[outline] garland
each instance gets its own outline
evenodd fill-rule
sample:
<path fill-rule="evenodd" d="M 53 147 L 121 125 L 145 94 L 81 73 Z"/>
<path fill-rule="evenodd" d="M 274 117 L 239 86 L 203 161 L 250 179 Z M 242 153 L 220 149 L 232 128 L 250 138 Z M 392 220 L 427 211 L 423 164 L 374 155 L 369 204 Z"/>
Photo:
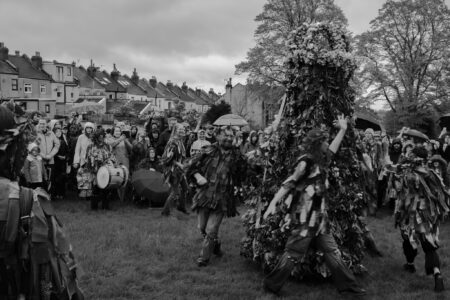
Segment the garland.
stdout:
<path fill-rule="evenodd" d="M 302 139 L 310 129 L 317 127 L 325 127 L 332 137 L 337 133 L 332 124 L 338 114 L 353 115 L 354 93 L 348 84 L 357 66 L 351 53 L 348 40 L 343 32 L 337 27 L 332 25 L 319 24 L 305 25 L 291 32 L 287 44 L 291 54 L 286 58 L 287 80 L 286 104 L 280 125 L 273 138 L 278 141 L 263 149 L 265 173 L 259 175 L 259 185 L 247 190 L 246 203 L 249 209 L 243 217 L 246 234 L 241 244 L 241 255 L 260 263 L 266 271 L 270 271 L 275 265 L 283 251 L 289 232 L 285 219 L 287 211 L 284 207 L 266 220 L 262 220 L 262 215 L 283 181 L 289 176 L 301 152 L 300 147 Z M 342 256 L 347 265 L 358 272 L 364 249 L 363 236 L 364 227 L 359 218 L 364 208 L 362 183 L 360 179 L 360 167 L 356 153 L 356 137 L 353 129 L 349 128 L 339 151 L 333 159 L 329 171 L 330 191 L 329 189 L 328 210 L 331 230 L 340 248 Z M 325 266 L 322 253 L 311 252 L 303 260 L 298 262 L 295 273 L 300 278 L 307 273 L 319 273 L 326 278 L 330 273 Z"/>

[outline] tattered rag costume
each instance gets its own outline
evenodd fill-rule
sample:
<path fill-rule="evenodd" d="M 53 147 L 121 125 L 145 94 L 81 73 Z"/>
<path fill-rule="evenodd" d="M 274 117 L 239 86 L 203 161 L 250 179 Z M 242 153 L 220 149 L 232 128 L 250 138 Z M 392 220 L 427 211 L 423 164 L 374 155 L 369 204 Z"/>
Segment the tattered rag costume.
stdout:
<path fill-rule="evenodd" d="M 355 277 L 346 267 L 341 257 L 340 252 L 334 238 L 329 231 L 328 225 L 327 206 L 327 194 L 328 182 L 326 170 L 318 165 L 307 155 L 300 157 L 298 167 L 300 176 L 296 181 L 293 176 L 288 178 L 275 196 L 284 199 L 285 204 L 289 207 L 288 213 L 285 218 L 285 226 L 289 226 L 292 230 L 286 243 L 285 250 L 278 263 L 272 271 L 268 274 L 264 280 L 265 287 L 274 292 L 278 292 L 290 276 L 296 264 L 302 261 L 310 248 L 323 252 L 325 261 L 332 274 L 332 278 L 337 286 L 338 290 L 342 291 L 358 287 Z"/>
<path fill-rule="evenodd" d="M 198 212 L 198 226 L 204 238 L 202 249 L 198 261 L 200 263 L 207 263 L 213 253 L 220 256 L 220 244 L 218 240 L 218 234 L 220 225 L 224 216 L 231 217 L 237 215 L 236 204 L 236 200 L 233 196 L 234 186 L 239 184 L 245 175 L 246 162 L 243 158 L 238 149 L 231 149 L 228 151 L 223 151 L 216 143 L 207 148 L 199 155 L 195 156 L 187 167 L 187 178 L 192 179 L 197 172 L 207 180 L 206 184 L 197 188 L 196 194 L 194 195 L 192 209 Z"/>
<path fill-rule="evenodd" d="M 164 176 L 171 189 L 171 193 L 166 201 L 162 214 L 167 216 L 170 212 L 170 209 L 174 202 L 174 201 L 178 201 L 178 209 L 181 211 L 186 211 L 185 202 L 186 202 L 187 184 L 186 178 L 182 169 L 177 163 L 182 164 L 186 158 L 186 151 L 182 139 L 178 138 L 171 138 L 165 148 L 161 161 L 164 168 Z"/>
<path fill-rule="evenodd" d="M 77 285 L 76 265 L 71 246 L 66 237 L 61 224 L 57 218 L 50 202 L 49 195 L 42 189 L 33 190 L 19 186 L 16 182 L 0 177 L 0 298 L 8 296 L 16 297 L 20 294 L 26 295 L 26 299 L 40 300 L 61 299 L 83 299 L 83 296 Z"/>
<path fill-rule="evenodd" d="M 400 226 L 403 243 L 403 249 L 406 259 L 409 264 L 413 263 L 417 254 L 418 243 L 420 243 L 425 253 L 425 268 L 427 276 L 433 274 L 434 267 L 440 269 L 440 260 L 436 251 L 439 247 L 439 225 L 444 216 L 450 211 L 449 202 L 449 194 L 441 178 L 435 171 L 423 166 L 415 160 L 405 160 L 398 170 L 400 177 L 401 190 L 398 194 L 395 211 L 396 225 Z"/>

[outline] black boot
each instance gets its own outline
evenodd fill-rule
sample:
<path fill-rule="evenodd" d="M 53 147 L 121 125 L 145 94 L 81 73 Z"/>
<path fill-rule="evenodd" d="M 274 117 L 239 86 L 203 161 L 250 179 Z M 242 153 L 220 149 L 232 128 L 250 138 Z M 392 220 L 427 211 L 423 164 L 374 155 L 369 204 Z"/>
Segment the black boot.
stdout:
<path fill-rule="evenodd" d="M 220 241 L 217 240 L 214 245 L 213 252 L 213 254 L 219 257 L 222 257 L 224 254 L 222 250 L 221 249 L 221 245 Z"/>
<path fill-rule="evenodd" d="M 440 292 L 444 291 L 444 285 L 442 275 L 439 273 L 438 273 L 434 275 L 435 279 L 435 292 Z"/>

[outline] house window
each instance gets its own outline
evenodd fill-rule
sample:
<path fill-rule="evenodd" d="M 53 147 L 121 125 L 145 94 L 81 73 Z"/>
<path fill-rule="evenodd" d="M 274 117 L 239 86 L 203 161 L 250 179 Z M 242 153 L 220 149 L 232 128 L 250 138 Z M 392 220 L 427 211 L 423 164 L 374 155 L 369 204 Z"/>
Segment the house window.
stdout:
<path fill-rule="evenodd" d="M 72 91 L 71 93 L 71 98 L 75 97 L 74 96 L 74 93 Z"/>
<path fill-rule="evenodd" d="M 17 91 L 18 89 L 18 79 L 12 79 L 12 91 Z"/>
<path fill-rule="evenodd" d="M 57 66 L 57 81 L 63 81 L 63 72 L 64 68 L 61 66 Z"/>
<path fill-rule="evenodd" d="M 72 67 L 69 66 L 67 69 L 67 74 L 68 76 L 72 76 Z"/>
<path fill-rule="evenodd" d="M 42 94 L 46 94 L 46 85 L 41 84 L 40 87 L 40 93 Z"/>
<path fill-rule="evenodd" d="M 32 93 L 32 84 L 29 83 L 25 83 L 24 86 L 24 92 L 27 93 Z"/>
<path fill-rule="evenodd" d="M 170 111 L 172 104 L 171 102 L 168 102 L 168 108 Z"/>
<path fill-rule="evenodd" d="M 109 97 L 109 99 L 112 99 L 112 94 L 110 94 Z"/>
<path fill-rule="evenodd" d="M 57 97 L 61 97 L 62 93 L 61 92 L 57 92 Z"/>
<path fill-rule="evenodd" d="M 45 113 L 50 113 L 50 106 L 51 105 L 47 104 L 45 106 Z"/>

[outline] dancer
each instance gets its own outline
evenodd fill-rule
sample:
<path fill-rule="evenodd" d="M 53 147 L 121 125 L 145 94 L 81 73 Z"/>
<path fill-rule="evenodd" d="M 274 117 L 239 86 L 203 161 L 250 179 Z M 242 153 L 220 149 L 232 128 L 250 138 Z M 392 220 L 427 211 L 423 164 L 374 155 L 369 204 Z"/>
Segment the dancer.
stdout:
<path fill-rule="evenodd" d="M 5 124 L 5 120 L 11 119 L 13 113 L 8 111 L 5 107 L 0 106 L 0 114 L 2 118 L 0 122 L 0 191 L 0 238 L 0 299 L 69 300 L 84 300 L 83 295 L 77 284 L 76 262 L 72 252 L 72 248 L 50 202 L 50 196 L 41 188 L 31 189 L 20 186 L 17 180 L 24 165 L 26 146 L 33 134 L 33 126 L 30 121 L 19 124 Z M 33 145 L 29 148 L 33 151 L 38 145 Z"/>
<path fill-rule="evenodd" d="M 228 128 L 221 128 L 218 133 L 217 138 L 218 143 L 213 144 L 209 146 L 201 153 L 193 158 L 186 168 L 187 177 L 195 182 L 198 186 L 197 191 L 193 198 L 193 203 L 192 208 L 198 213 L 198 226 L 204 238 L 201 252 L 197 260 L 198 266 L 202 267 L 207 266 L 213 253 L 219 257 L 223 254 L 221 250 L 221 244 L 218 238 L 219 228 L 224 216 L 231 217 L 237 215 L 236 204 L 236 200 L 233 196 L 233 192 L 234 186 L 238 185 L 245 176 L 246 163 L 238 149 L 234 148 L 232 144 L 234 138 L 233 131 Z"/>
<path fill-rule="evenodd" d="M 284 183 L 271 202 L 264 215 L 264 219 L 276 211 L 276 205 L 282 201 L 292 201 L 287 216 L 291 218 L 291 225 L 293 229 L 285 246 L 285 250 L 278 263 L 272 271 L 264 280 L 264 289 L 277 294 L 290 276 L 295 264 L 305 256 L 309 249 L 313 245 L 324 254 L 325 261 L 332 274 L 333 279 L 339 291 L 358 295 L 363 295 L 367 292 L 357 283 L 355 277 L 345 265 L 340 255 L 339 250 L 334 238 L 329 232 L 329 221 L 327 217 L 327 209 L 328 167 L 331 156 L 336 153 L 344 137 L 347 127 L 347 119 L 341 116 L 334 123 L 339 130 L 331 145 L 327 145 L 328 134 L 319 129 L 313 129 L 309 131 L 303 143 L 305 154 L 299 158 L 299 162 L 293 174 Z"/>
<path fill-rule="evenodd" d="M 404 160 L 398 168 L 397 172 L 401 179 L 401 190 L 398 194 L 395 210 L 395 226 L 400 228 L 403 241 L 403 251 L 407 262 L 404 266 L 405 271 L 412 273 L 416 271 L 414 263 L 415 258 L 418 252 L 418 244 L 420 243 L 425 254 L 425 270 L 427 275 L 434 275 L 435 283 L 435 291 L 440 292 L 444 290 L 444 285 L 441 273 L 440 259 L 437 253 L 439 246 L 439 237 L 438 239 L 440 221 L 447 215 L 450 210 L 448 203 L 449 196 L 442 179 L 439 173 L 427 167 L 426 161 L 427 157 L 427 152 L 425 148 L 421 146 L 416 146 Z"/>
<path fill-rule="evenodd" d="M 182 169 L 182 164 L 186 158 L 186 152 L 183 139 L 185 138 L 185 127 L 180 124 L 176 124 L 172 135 L 164 151 L 161 161 L 164 167 L 164 176 L 171 189 L 171 192 L 165 204 L 161 214 L 164 216 L 169 216 L 171 207 L 174 201 L 178 200 L 177 209 L 183 213 L 188 214 L 185 205 L 185 198 L 187 191 L 187 184 L 185 176 Z"/>

